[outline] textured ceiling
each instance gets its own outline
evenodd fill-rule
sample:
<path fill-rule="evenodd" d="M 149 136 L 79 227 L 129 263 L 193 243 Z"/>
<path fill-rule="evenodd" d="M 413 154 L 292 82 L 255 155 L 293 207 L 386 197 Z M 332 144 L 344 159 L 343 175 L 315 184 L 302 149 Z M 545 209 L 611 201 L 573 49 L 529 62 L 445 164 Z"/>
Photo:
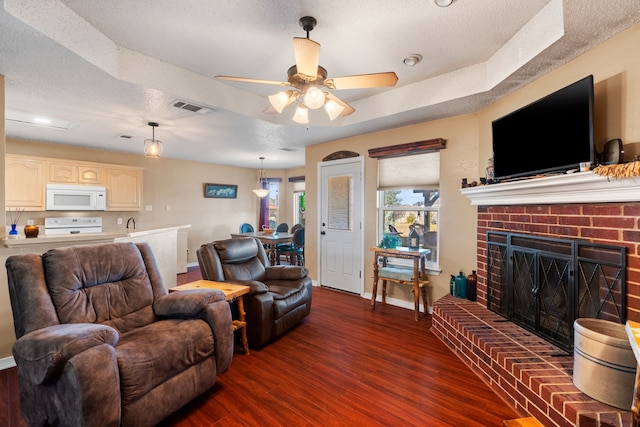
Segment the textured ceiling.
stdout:
<path fill-rule="evenodd" d="M 258 156 L 265 156 L 265 168 L 303 166 L 306 145 L 476 111 L 640 21 L 640 0 L 455 0 L 450 7 L 440 8 L 430 0 L 379 1 L 245 0 L 236 2 L 204 0 L 4 0 L 0 16 L 0 72 L 6 80 L 7 137 L 38 140 L 142 154 L 143 139 L 152 137 L 148 121 L 159 122 L 154 135 L 164 143 L 164 157 L 242 166 L 258 166 Z M 319 21 L 309 37 L 321 44 L 320 63 L 331 77 L 393 71 L 400 77 L 396 87 L 337 91 L 333 92 L 356 109 L 353 114 L 330 122 L 320 110 L 310 112 L 310 125 L 299 125 L 292 121 L 293 105 L 280 114 L 263 113 L 269 105 L 267 96 L 280 90 L 277 86 L 218 81 L 214 75 L 231 75 L 286 82 L 286 71 L 295 62 L 292 39 L 306 35 L 297 21 L 308 14 Z M 62 120 L 71 126 L 65 131 L 20 123 L 20 114 L 34 114 Z M 203 115 L 171 106 L 177 99 L 208 108 Z M 425 59 L 413 68 L 403 65 L 403 57 L 417 53 Z"/>

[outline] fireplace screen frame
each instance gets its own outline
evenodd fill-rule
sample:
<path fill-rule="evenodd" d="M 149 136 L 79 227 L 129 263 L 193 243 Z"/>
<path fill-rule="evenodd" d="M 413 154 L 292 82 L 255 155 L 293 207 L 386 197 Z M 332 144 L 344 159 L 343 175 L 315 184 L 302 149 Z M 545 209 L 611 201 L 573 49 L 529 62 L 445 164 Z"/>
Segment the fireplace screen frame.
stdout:
<path fill-rule="evenodd" d="M 497 231 L 488 231 L 486 236 L 487 270 L 487 308 L 568 352 L 573 352 L 573 322 L 578 318 L 584 317 L 604 319 L 624 324 L 626 320 L 626 248 L 622 246 L 605 245 L 574 239 L 562 239 Z"/>

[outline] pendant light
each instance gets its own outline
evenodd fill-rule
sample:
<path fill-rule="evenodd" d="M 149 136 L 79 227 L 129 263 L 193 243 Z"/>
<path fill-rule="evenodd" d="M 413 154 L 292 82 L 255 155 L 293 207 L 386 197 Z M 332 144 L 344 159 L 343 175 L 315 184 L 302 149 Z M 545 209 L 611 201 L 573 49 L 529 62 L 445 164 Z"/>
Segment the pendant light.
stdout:
<path fill-rule="evenodd" d="M 148 122 L 148 124 L 152 129 L 152 139 L 145 139 L 144 144 L 144 153 L 145 157 L 158 158 L 162 155 L 162 142 L 158 140 L 155 140 L 155 128 L 159 126 L 158 123 L 152 122 Z"/>
<path fill-rule="evenodd" d="M 261 165 L 258 171 L 258 177 L 256 187 L 253 191 L 258 197 L 263 198 L 267 196 L 270 192 L 268 188 L 264 188 L 264 184 L 267 183 L 267 180 L 263 166 L 264 157 L 260 157 Z"/>

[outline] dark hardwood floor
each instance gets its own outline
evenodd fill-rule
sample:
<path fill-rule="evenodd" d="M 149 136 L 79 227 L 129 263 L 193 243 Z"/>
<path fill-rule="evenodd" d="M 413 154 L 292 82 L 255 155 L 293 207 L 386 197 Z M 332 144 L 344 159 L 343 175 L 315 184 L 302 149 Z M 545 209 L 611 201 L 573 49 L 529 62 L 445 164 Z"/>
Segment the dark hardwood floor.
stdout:
<path fill-rule="evenodd" d="M 378 304 L 375 311 L 370 311 L 368 302 L 360 297 L 314 286 L 312 309 L 309 317 L 286 335 L 261 349 L 253 349 L 248 356 L 237 352 L 229 371 L 219 376 L 214 387 L 164 421 L 161 426 L 382 426 L 501 426 L 503 420 L 517 418 L 518 414 L 490 389 L 440 341 L 430 331 L 431 318 L 427 315 L 419 322 L 414 321 L 412 310 Z M 19 413 L 16 373 L 14 368 L 0 372 L 0 425 L 10 427 L 23 426 Z M 178 285 L 201 278 L 197 269 L 190 269 L 189 273 L 179 275 Z"/>

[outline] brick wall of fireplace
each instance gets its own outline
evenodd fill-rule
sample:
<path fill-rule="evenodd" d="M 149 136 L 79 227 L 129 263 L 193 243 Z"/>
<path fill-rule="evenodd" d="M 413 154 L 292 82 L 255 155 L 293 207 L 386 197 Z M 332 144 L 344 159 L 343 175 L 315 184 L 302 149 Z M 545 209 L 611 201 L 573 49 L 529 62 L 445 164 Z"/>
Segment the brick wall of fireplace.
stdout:
<path fill-rule="evenodd" d="M 477 235 L 478 301 L 486 307 L 487 284 L 486 279 L 486 234 L 488 230 L 510 232 L 557 238 L 579 239 L 596 243 L 624 246 L 627 251 L 627 320 L 640 321 L 640 254 L 639 250 L 640 240 L 640 203 L 604 203 L 496 206 L 479 206 Z"/>
<path fill-rule="evenodd" d="M 560 427 L 581 426 L 608 427 L 630 427 L 631 413 L 598 402 L 578 390 L 572 381 L 573 354 L 567 353 L 487 309 L 486 235 L 488 231 L 508 232 L 560 239 L 576 239 L 604 245 L 622 246 L 626 247 L 627 320 L 640 320 L 640 177 L 610 179 L 587 172 L 461 189 L 461 193 L 477 206 L 477 233 L 476 238 L 478 282 L 477 286 L 478 302 L 473 302 L 447 296 L 435 302 L 432 321 L 432 331 L 501 397 L 523 415 L 534 415 L 545 425 Z"/>

